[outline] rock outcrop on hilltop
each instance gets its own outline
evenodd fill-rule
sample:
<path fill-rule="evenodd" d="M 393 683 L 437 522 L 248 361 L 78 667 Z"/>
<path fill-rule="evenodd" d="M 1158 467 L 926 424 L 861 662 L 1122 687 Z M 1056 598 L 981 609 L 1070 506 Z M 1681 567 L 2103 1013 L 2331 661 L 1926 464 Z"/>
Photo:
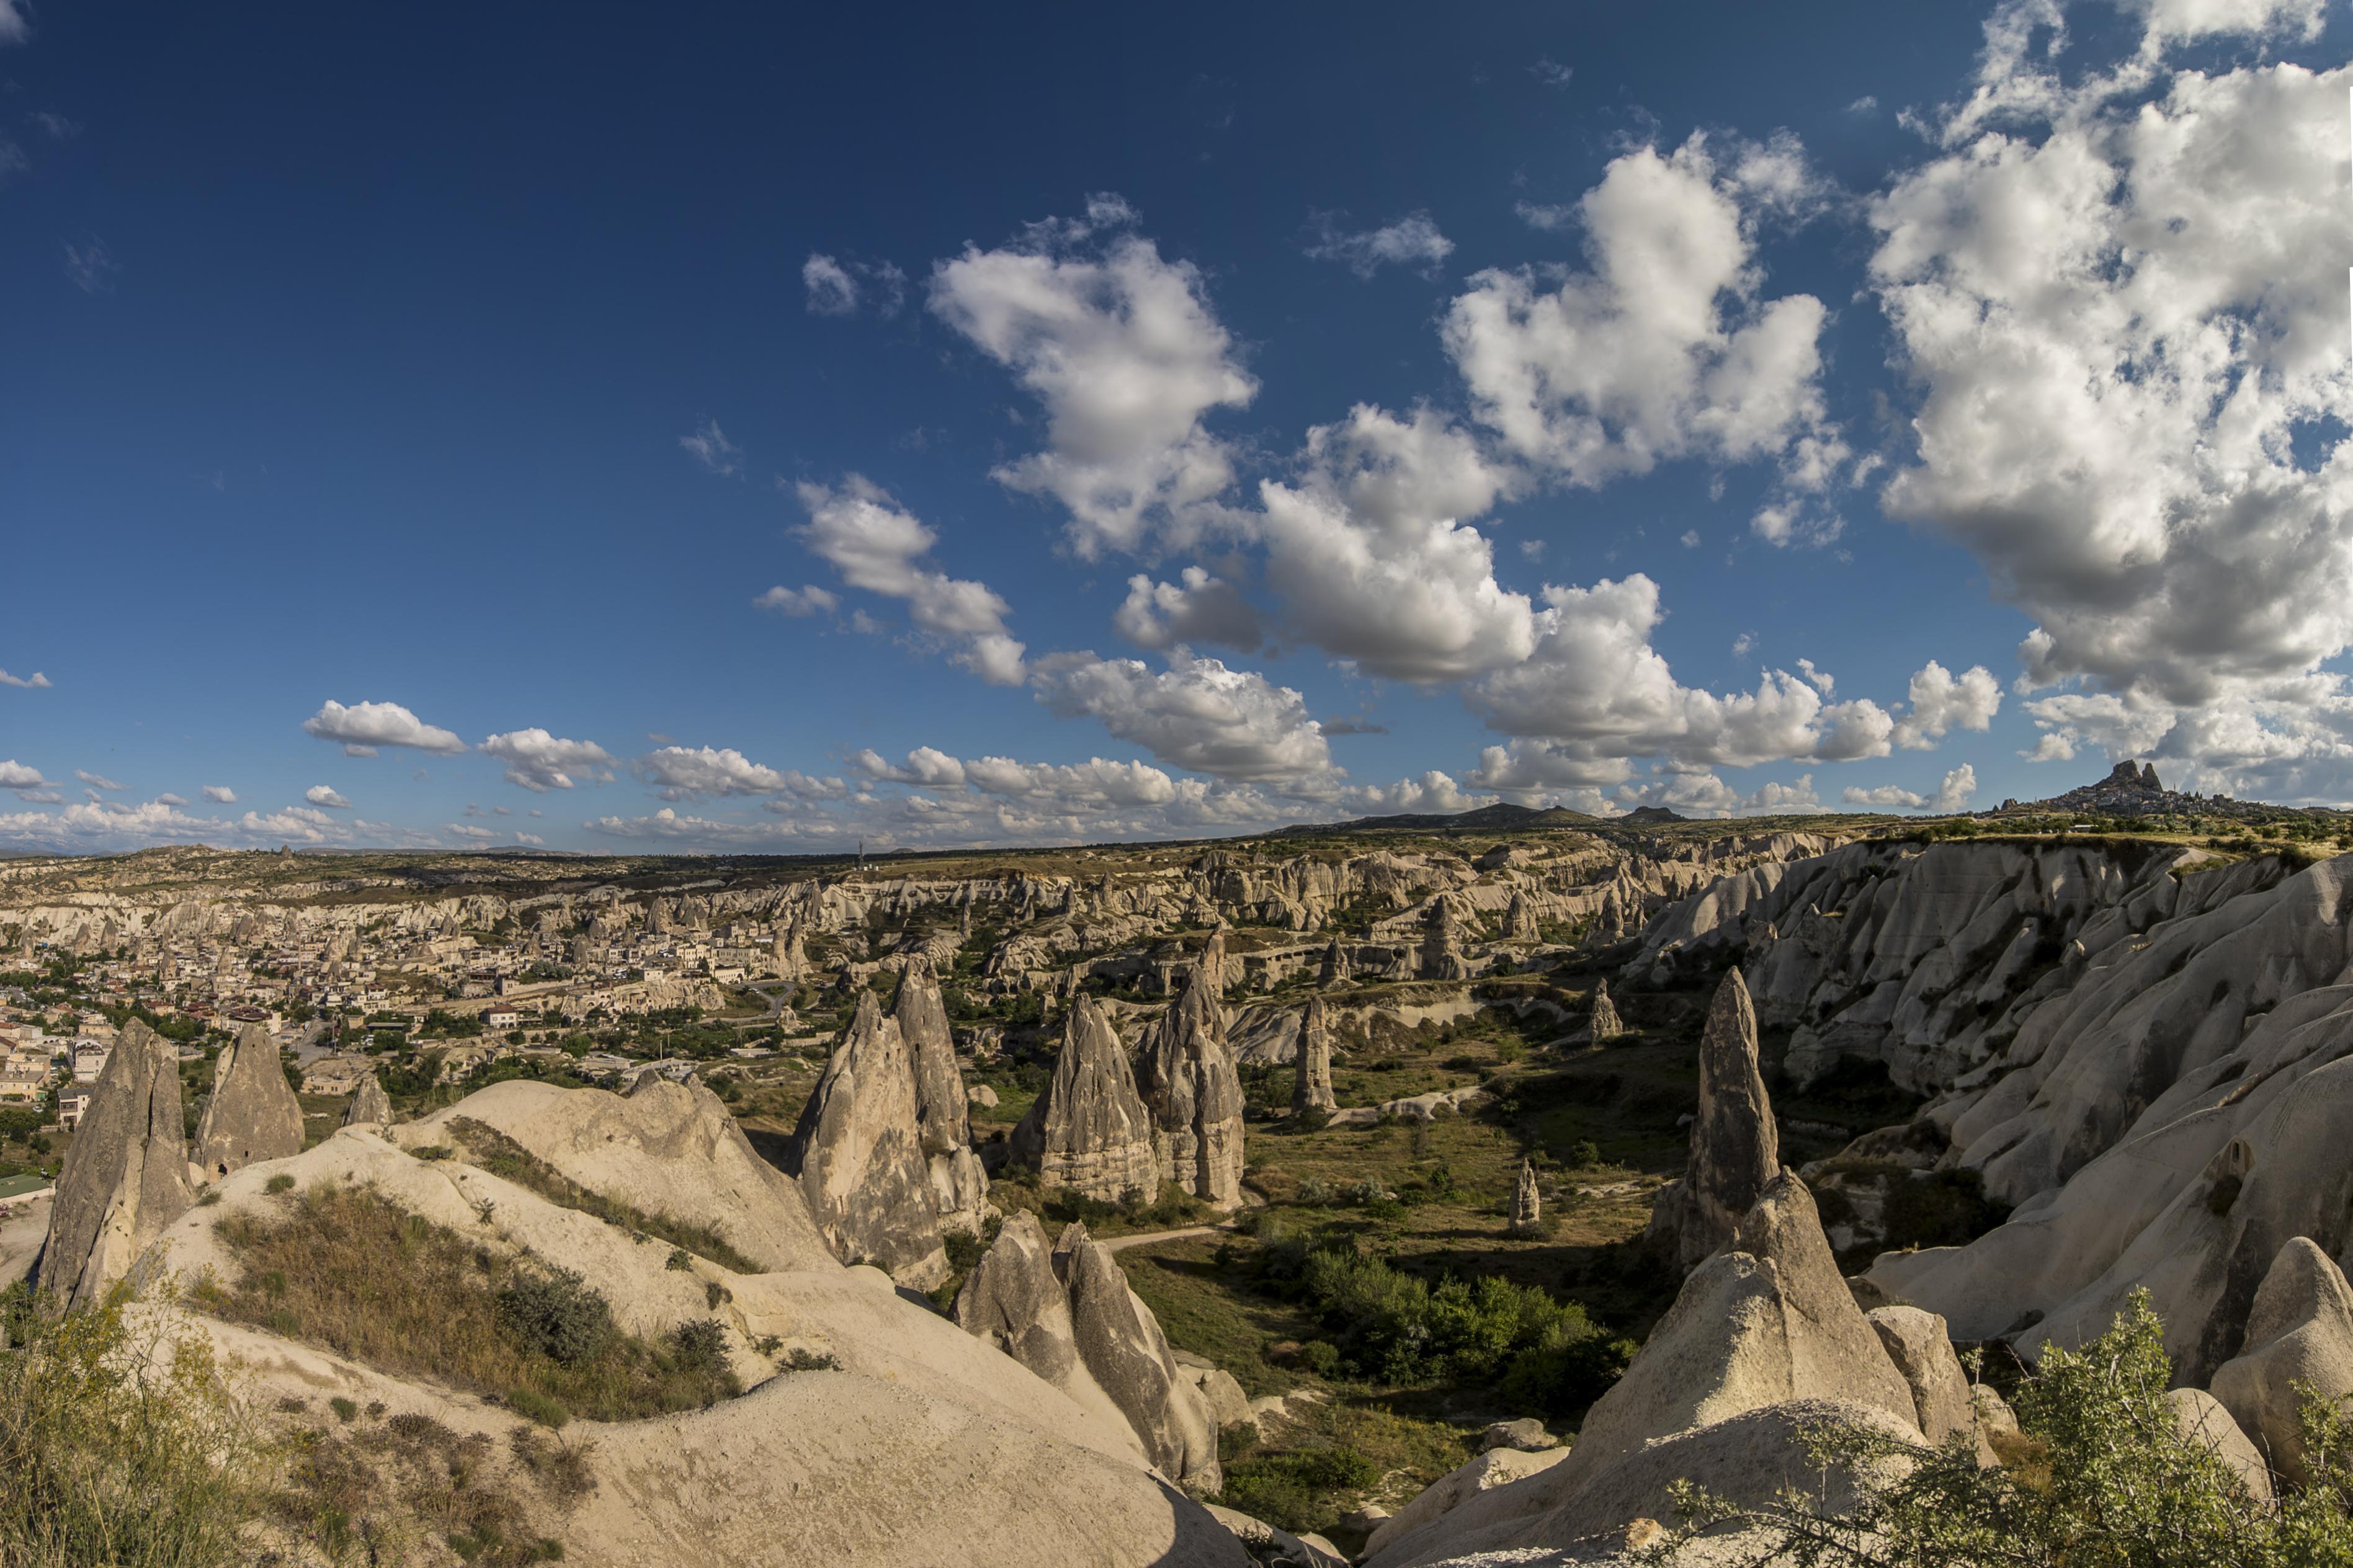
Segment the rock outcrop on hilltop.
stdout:
<path fill-rule="evenodd" d="M 532 1258 L 576 1270 L 605 1297 L 621 1331 L 657 1340 L 689 1323 L 716 1322 L 726 1357 L 749 1392 L 705 1410 L 632 1421 L 576 1420 L 566 1430 L 591 1489 L 571 1511 L 534 1510 L 530 1530 L 563 1545 L 565 1561 L 608 1568 L 683 1568 L 713 1562 L 885 1565 L 1071 1562 L 1125 1568 L 1245 1568 L 1248 1559 L 1213 1517 L 1147 1466 L 1134 1433 L 1114 1409 L 1082 1407 L 1010 1358 L 893 1290 L 877 1270 L 843 1268 L 822 1252 L 806 1266 L 741 1275 L 701 1258 L 681 1269 L 670 1249 L 483 1168 L 454 1124 L 500 1125 L 525 1147 L 570 1159 L 580 1174 L 597 1175 L 583 1132 L 602 1126 L 622 1143 L 647 1109 L 607 1093 L 517 1082 L 499 1085 L 387 1138 L 370 1128 L 344 1129 L 302 1154 L 236 1172 L 218 1185 L 218 1205 L 185 1215 L 150 1252 L 184 1276 L 237 1280 L 243 1267 L 217 1222 L 245 1215 L 270 1224 L 287 1212 L 269 1184 L 287 1176 L 299 1191 L 357 1189 L 496 1259 Z M 300 1341 L 205 1317 L 179 1299 L 164 1308 L 174 1329 L 196 1331 L 244 1367 L 259 1408 L 315 1408 L 327 1394 L 434 1422 L 480 1451 L 480 1482 L 495 1483 L 516 1418 L 490 1402 L 356 1363 Z M 672 1140 L 646 1134 L 624 1160 L 671 1196 L 663 1211 L 683 1223 L 744 1233 L 744 1174 L 732 1142 L 702 1137 L 700 1109 Z M 373 1494 L 362 1505 L 371 1515 L 401 1504 Z M 407 1149 L 447 1147 L 449 1157 L 424 1162 Z M 522 1500 L 542 1495 L 522 1479 Z"/>
<path fill-rule="evenodd" d="M 809 1212 L 839 1258 L 871 1262 L 902 1284 L 930 1289 L 949 1274 L 929 1171 L 922 1148 L 913 1070 L 897 1022 L 881 1016 L 879 1001 L 867 991 L 800 1116 L 791 1154 Z"/>
<path fill-rule="evenodd" d="M 365 1125 L 386 1126 L 394 1121 L 394 1112 L 388 1096 L 376 1074 L 371 1071 L 362 1080 L 347 1106 L 342 1125 L 345 1127 Z"/>
<path fill-rule="evenodd" d="M 175 1048 L 135 1018 L 121 1035 L 96 1084 L 60 1173 L 38 1267 L 38 1283 L 51 1297 L 78 1305 L 97 1300 L 194 1201 L 184 1140 L 181 1090 Z"/>
<path fill-rule="evenodd" d="M 1038 1172 L 1044 1185 L 1071 1187 L 1088 1196 L 1114 1202 L 1132 1193 L 1153 1194 L 1159 1179 L 1152 1115 L 1138 1093 L 1134 1074 L 1119 1037 L 1094 998 L 1082 993 L 1073 998 L 1054 1072 L 1011 1136 L 1012 1156 Z"/>
<path fill-rule="evenodd" d="M 1778 1131 L 1762 1076 L 1757 1020 L 1744 980 L 1736 969 L 1720 984 L 1710 1009 L 1699 1049 L 1699 1100 L 1684 1176 L 1661 1188 L 1647 1235 L 1649 1241 L 1688 1270 L 1725 1246 L 1741 1219 L 1780 1171 Z"/>
<path fill-rule="evenodd" d="M 1303 1013 L 1292 1108 L 1294 1116 L 1314 1110 L 1328 1111 L 1338 1108 L 1332 1082 L 1330 1029 L 1322 995 L 1312 995 Z"/>
<path fill-rule="evenodd" d="M 1914 1394 L 1837 1270 L 1809 1193 L 1786 1172 L 1773 1180 L 1736 1226 L 1729 1246 L 1696 1268 L 1624 1375 L 1593 1405 L 1566 1458 L 1522 1481 L 1470 1496 L 1430 1523 L 1389 1540 L 1368 1559 L 1368 1568 L 1409 1568 L 1494 1552 L 1559 1550 L 1639 1518 L 1672 1519 L 1671 1486 L 1693 1481 L 1736 1504 L 1764 1502 L 1802 1478 L 1817 1491 L 1825 1479 L 1806 1448 L 1806 1428 L 1825 1419 L 1847 1422 L 1914 1442 L 1921 1441 Z"/>
<path fill-rule="evenodd" d="M 208 1180 L 217 1179 L 257 1162 L 279 1159 L 300 1152 L 303 1145 L 303 1114 L 291 1085 L 288 1082 L 278 1048 L 266 1027 L 249 1023 L 242 1027 L 233 1044 L 222 1049 L 216 1060 L 211 1097 L 199 1121 L 191 1160 Z"/>
<path fill-rule="evenodd" d="M 968 1102 L 955 1058 L 952 1033 L 934 965 L 927 956 L 912 956 L 904 967 L 893 1016 L 907 1047 L 913 1075 L 920 1141 L 942 1228 L 976 1234 L 992 1211 L 987 1202 L 987 1177 L 971 1143 Z"/>
<path fill-rule="evenodd" d="M 1240 1203 L 1243 1156 L 1243 1100 L 1216 986 L 1223 970 L 1223 941 L 1213 937 L 1177 999 L 1147 1031 L 1138 1060 L 1139 1089 L 1153 1119 L 1155 1156 L 1159 1178 L 1217 1207 L 1229 1208 Z"/>

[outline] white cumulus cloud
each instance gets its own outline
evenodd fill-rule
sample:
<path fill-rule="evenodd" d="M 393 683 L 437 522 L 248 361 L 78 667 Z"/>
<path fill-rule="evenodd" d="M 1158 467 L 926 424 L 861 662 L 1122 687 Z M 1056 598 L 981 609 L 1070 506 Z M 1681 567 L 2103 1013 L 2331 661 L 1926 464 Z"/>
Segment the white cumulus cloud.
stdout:
<path fill-rule="evenodd" d="M 373 755 L 373 748 L 384 746 L 403 747 L 438 753 L 463 752 L 466 745 L 455 733 L 424 722 L 407 708 L 396 703 L 366 701 L 349 706 L 329 700 L 312 718 L 303 721 L 302 730 L 315 737 L 342 742 L 348 752 Z"/>
<path fill-rule="evenodd" d="M 797 589 L 779 585 L 771 587 L 754 600 L 754 606 L 799 619 L 818 613 L 831 613 L 839 607 L 839 596 L 823 587 L 812 584 Z"/>
<path fill-rule="evenodd" d="M 956 578 L 918 563 L 937 542 L 937 534 L 863 477 L 852 473 L 836 489 L 803 482 L 797 491 L 811 520 L 797 533 L 811 551 L 833 564 L 849 586 L 906 602 L 911 621 L 922 630 L 961 646 L 954 659 L 994 685 L 1018 685 L 1024 678 L 1025 645 L 1012 637 L 1004 623 L 1010 605 L 982 582 Z"/>
<path fill-rule="evenodd" d="M 505 780 L 535 793 L 574 788 L 575 773 L 592 782 L 609 782 L 614 757 L 596 742 L 555 737 L 544 728 L 533 727 L 486 737 L 479 749 L 506 763 Z"/>
<path fill-rule="evenodd" d="M 732 477 L 741 472 L 742 452 L 726 437 L 715 418 L 709 418 L 694 431 L 679 438 L 679 444 L 708 471 L 722 477 Z"/>
<path fill-rule="evenodd" d="M 216 804 L 236 804 L 237 797 L 233 789 L 223 785 L 205 785 L 201 791 L 208 801 Z"/>
<path fill-rule="evenodd" d="M 1156 581 L 1142 573 L 1128 578 L 1128 595 L 1113 616 L 1117 629 L 1136 645 L 1159 651 L 1179 644 L 1216 644 L 1250 651 L 1258 648 L 1263 637 L 1255 611 L 1234 585 L 1215 577 L 1199 566 L 1187 566 L 1175 584 Z"/>
<path fill-rule="evenodd" d="M 0 669 L 0 685 L 22 689 L 50 689 L 53 684 L 45 674 L 37 671 L 29 677 L 16 677 L 4 669 Z"/>
<path fill-rule="evenodd" d="M 332 787 L 324 784 L 312 786 L 305 792 L 305 800 L 312 806 L 332 809 L 349 809 L 350 802 Z"/>
<path fill-rule="evenodd" d="M 1047 418 L 1048 447 L 993 470 L 1000 481 L 1018 490 L 1053 497 L 1070 512 L 1070 542 L 1089 560 L 1107 547 L 1133 552 L 1155 530 L 1175 548 L 1188 545 L 1217 515 L 1211 504 L 1233 479 L 1231 455 L 1201 422 L 1212 409 L 1246 405 L 1258 384 L 1240 365 L 1231 338 L 1210 309 L 1198 268 L 1162 258 L 1153 242 L 1131 232 L 1134 212 L 1115 197 L 1096 197 L 1086 218 L 1035 224 L 1016 244 L 987 251 L 975 247 L 934 268 L 930 309 L 1017 378 L 1042 404 Z"/>
<path fill-rule="evenodd" d="M 1143 747 L 1163 763 L 1231 780 L 1302 782 L 1323 778 L 1331 772 L 1328 746 L 1301 692 L 1273 684 L 1259 672 L 1238 669 L 1180 647 L 1169 650 L 1166 668 L 1156 672 L 1138 659 L 1102 659 L 1092 653 L 1057 654 L 1036 661 L 1033 683 L 1041 700 L 1060 717 L 1094 717 L 1115 737 Z"/>

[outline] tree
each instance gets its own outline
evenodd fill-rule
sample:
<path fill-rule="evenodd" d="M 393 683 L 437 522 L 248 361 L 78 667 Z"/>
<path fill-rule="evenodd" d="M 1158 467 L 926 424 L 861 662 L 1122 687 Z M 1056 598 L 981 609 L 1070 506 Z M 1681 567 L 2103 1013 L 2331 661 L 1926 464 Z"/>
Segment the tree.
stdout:
<path fill-rule="evenodd" d="M 2316 1483 L 2270 1504 L 2252 1496 L 2234 1470 L 2179 1428 L 2165 1395 L 2171 1377 L 2160 1322 L 2139 1290 L 2108 1332 L 2077 1353 L 2048 1346 L 2014 1396 L 2021 1434 L 2001 1444 L 2001 1466 L 1980 1469 L 1970 1436 L 1958 1434 L 1933 1450 L 1861 1427 L 1826 1425 L 1809 1435 L 1813 1458 L 1852 1478 L 1852 1506 L 1831 1510 L 1818 1498 L 1791 1492 L 1760 1508 L 1737 1508 L 1685 1482 L 1674 1489 L 1683 1525 L 1634 1557 L 1648 1568 L 1666 1568 L 1694 1534 L 1725 1523 L 1755 1527 L 1754 1544 L 1730 1562 L 1804 1568 L 2313 1568 L 2353 1564 L 2353 1428 L 2319 1400 L 2308 1400 L 2304 1415 Z"/>

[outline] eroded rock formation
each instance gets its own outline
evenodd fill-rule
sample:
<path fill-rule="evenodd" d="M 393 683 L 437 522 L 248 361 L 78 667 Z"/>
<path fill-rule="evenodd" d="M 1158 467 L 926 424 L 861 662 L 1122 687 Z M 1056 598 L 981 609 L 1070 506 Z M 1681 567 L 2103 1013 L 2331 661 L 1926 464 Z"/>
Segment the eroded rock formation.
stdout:
<path fill-rule="evenodd" d="M 1199 1490 L 1215 1491 L 1221 1484 L 1215 1421 L 1198 1387 L 1179 1368 L 1154 1314 L 1132 1290 L 1113 1253 L 1073 1221 L 1057 1241 L 1052 1259 L 1055 1269 L 1068 1293 L 1073 1336 L 1081 1358 L 1136 1432 L 1155 1466 L 1171 1478 Z"/>
<path fill-rule="evenodd" d="M 231 1046 L 223 1048 L 216 1059 L 212 1093 L 198 1125 L 191 1159 L 207 1180 L 218 1179 L 254 1163 L 298 1154 L 303 1147 L 303 1112 L 282 1068 L 279 1049 L 265 1026 L 245 1025 Z"/>
<path fill-rule="evenodd" d="M 1531 1163 L 1525 1158 L 1517 1177 L 1509 1221 L 1511 1234 L 1520 1236 L 1535 1235 L 1540 1230 L 1540 1199 L 1536 1177 Z"/>
<path fill-rule="evenodd" d="M 1690 1135 L 1690 1153 L 1684 1176 L 1660 1190 L 1648 1234 L 1653 1244 L 1672 1254 L 1687 1270 L 1726 1245 L 1740 1218 L 1780 1172 L 1778 1131 L 1761 1072 L 1756 1017 L 1743 977 L 1734 970 L 1719 984 L 1699 1046 L 1699 1108 Z"/>
<path fill-rule="evenodd" d="M 76 1305 L 96 1300 L 194 1201 L 183 1134 L 182 1100 L 175 1048 L 136 1018 L 124 1029 L 99 1078 L 59 1175 L 37 1276 L 44 1291 Z"/>
<path fill-rule="evenodd" d="M 967 1099 L 955 1056 L 953 1037 L 934 965 L 926 955 L 911 956 L 904 968 L 893 1016 L 911 1058 L 919 1135 L 941 1226 L 948 1230 L 976 1233 L 990 1212 L 987 1202 L 987 1178 L 971 1144 Z"/>
<path fill-rule="evenodd" d="M 1082 993 L 1074 997 L 1066 1020 L 1064 1040 L 1053 1074 L 1011 1137 L 1013 1156 L 1036 1170 L 1046 1186 L 1063 1185 L 1103 1201 L 1118 1201 L 1129 1194 L 1155 1193 L 1160 1174 L 1154 1142 L 1154 1119 L 1138 1093 L 1134 1071 L 1115 1031 L 1092 996 Z"/>
<path fill-rule="evenodd" d="M 1597 1044 L 1605 1043 L 1621 1037 L 1627 1030 L 1609 993 L 1606 981 L 1597 981 L 1591 1005 L 1588 1028 L 1591 1039 Z"/>
<path fill-rule="evenodd" d="M 345 1127 L 364 1125 L 387 1126 L 394 1121 L 393 1108 L 378 1077 L 372 1071 L 364 1078 L 350 1101 L 341 1124 Z"/>
<path fill-rule="evenodd" d="M 1332 1083 L 1330 1031 L 1323 997 L 1311 996 L 1303 1011 L 1295 1064 L 1296 1071 L 1292 1104 L 1294 1116 L 1314 1110 L 1330 1111 L 1338 1107 Z"/>
<path fill-rule="evenodd" d="M 1242 1096 L 1216 986 L 1224 966 L 1222 939 L 1213 938 L 1177 1000 L 1147 1032 L 1138 1061 L 1139 1089 L 1153 1118 L 1155 1155 L 1159 1176 L 1213 1206 L 1229 1208 L 1240 1203 L 1243 1152 Z"/>
<path fill-rule="evenodd" d="M 803 1111 L 793 1140 L 793 1155 L 809 1211 L 838 1258 L 873 1263 L 902 1283 L 927 1289 L 945 1279 L 948 1268 L 917 1118 L 914 1075 L 897 1022 L 883 1017 L 874 994 L 865 991 L 841 1044 L 837 1047 Z"/>

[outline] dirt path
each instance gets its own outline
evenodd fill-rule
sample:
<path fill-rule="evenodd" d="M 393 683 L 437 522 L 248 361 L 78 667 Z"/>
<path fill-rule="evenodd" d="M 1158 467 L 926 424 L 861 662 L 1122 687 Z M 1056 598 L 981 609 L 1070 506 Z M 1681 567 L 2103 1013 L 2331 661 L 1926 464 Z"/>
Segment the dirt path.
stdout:
<path fill-rule="evenodd" d="M 1153 1233 L 1144 1233 L 1100 1238 L 1108 1249 L 1116 1252 L 1134 1246 L 1236 1231 L 1243 1215 L 1250 1209 L 1266 1206 L 1266 1200 L 1257 1193 L 1245 1189 L 1242 1194 L 1242 1205 L 1234 1215 L 1224 1221 Z"/>

